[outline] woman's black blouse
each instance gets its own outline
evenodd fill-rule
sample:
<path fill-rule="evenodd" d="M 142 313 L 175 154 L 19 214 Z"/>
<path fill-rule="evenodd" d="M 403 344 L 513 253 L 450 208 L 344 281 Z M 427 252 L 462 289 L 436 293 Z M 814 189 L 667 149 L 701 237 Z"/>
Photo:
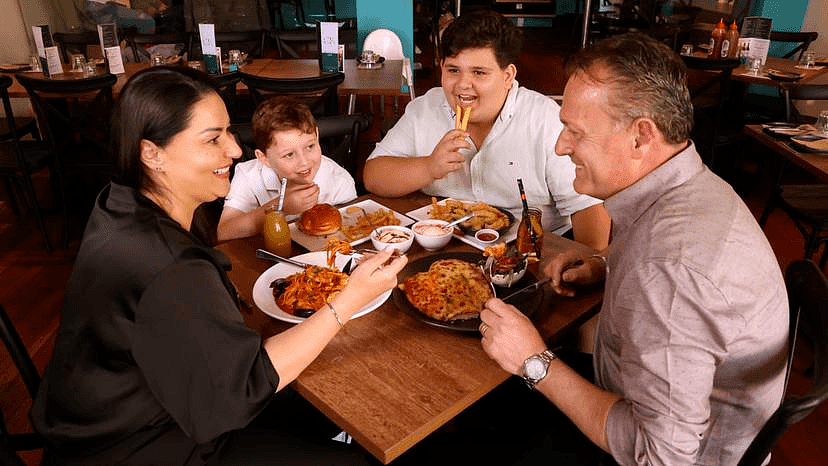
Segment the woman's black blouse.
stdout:
<path fill-rule="evenodd" d="M 113 183 L 96 200 L 66 291 L 62 319 L 52 360 L 46 370 L 31 413 L 33 426 L 52 443 L 60 457 L 94 463 L 140 463 L 161 453 L 167 463 L 200 462 L 213 451 L 224 433 L 244 427 L 266 406 L 280 381 L 263 347 L 260 335 L 246 326 L 235 302 L 235 290 L 224 272 L 230 265 L 226 256 L 202 243 L 146 198 L 130 188 Z"/>

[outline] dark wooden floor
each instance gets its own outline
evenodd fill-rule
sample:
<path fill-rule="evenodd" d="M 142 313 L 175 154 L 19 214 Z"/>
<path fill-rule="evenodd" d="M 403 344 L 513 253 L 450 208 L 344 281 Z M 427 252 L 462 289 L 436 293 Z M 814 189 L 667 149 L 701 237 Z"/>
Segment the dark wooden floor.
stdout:
<path fill-rule="evenodd" d="M 64 286 L 69 275 L 79 242 L 79 232 L 74 231 L 69 248 L 46 254 L 32 215 L 12 216 L 4 191 L 0 192 L 0 294 L 0 302 L 9 312 L 38 368 L 41 372 L 50 357 L 59 322 Z M 828 466 L 828 449 L 824 446 L 828 435 L 828 406 L 823 405 L 812 415 L 790 429 L 774 452 L 770 465 L 776 466 L 805 465 Z M 563 87 L 563 77 L 560 68 L 564 54 L 549 55 L 549 43 L 560 42 L 569 43 L 570 31 L 563 30 L 556 33 L 535 32 L 527 43 L 527 52 L 520 58 L 519 69 L 522 84 L 538 89 L 547 94 L 560 94 Z M 11 433 L 31 430 L 27 417 L 31 401 L 5 349 L 0 347 L 0 405 Z M 777 210 L 770 218 L 765 230 L 782 267 L 801 257 L 804 242 L 786 215 Z M 758 175 L 748 175 L 746 201 L 757 218 L 764 204 L 770 184 L 769 179 L 760 168 Z M 791 391 L 803 391 L 806 381 L 802 373 L 807 364 L 806 357 L 798 357 L 791 383 Z M 52 241 L 58 244 L 63 222 L 55 214 L 47 218 Z M 750 146 L 747 151 L 756 161 L 759 169 L 772 155 Z M 40 455 L 35 452 L 24 456 L 28 464 L 37 464 Z M 37 178 L 40 185 L 45 186 L 45 176 Z"/>

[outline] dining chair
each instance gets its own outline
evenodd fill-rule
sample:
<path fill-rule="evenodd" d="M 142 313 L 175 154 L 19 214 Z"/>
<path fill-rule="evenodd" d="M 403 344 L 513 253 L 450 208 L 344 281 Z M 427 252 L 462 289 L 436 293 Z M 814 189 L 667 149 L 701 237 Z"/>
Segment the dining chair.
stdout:
<path fill-rule="evenodd" d="M 100 46 L 100 40 L 97 31 L 82 31 L 80 32 L 61 32 L 53 33 L 53 38 L 59 49 L 64 63 L 71 63 L 71 56 L 75 54 L 81 54 L 88 57 L 88 46 Z M 119 38 L 122 36 L 119 33 Z"/>
<path fill-rule="evenodd" d="M 183 57 L 192 55 L 193 40 L 193 36 L 192 32 L 180 31 L 166 33 L 144 34 L 139 33 L 133 34 L 127 38 L 132 49 L 136 62 L 149 62 L 151 57 L 147 49 L 153 46 L 163 44 L 175 44 L 176 56 Z"/>
<path fill-rule="evenodd" d="M 41 378 L 11 318 L 2 305 L 0 305 L 0 338 L 12 359 L 32 400 L 36 396 Z M 2 464 L 22 465 L 24 464 L 16 452 L 34 450 L 44 448 L 45 443 L 42 437 L 36 432 L 24 433 L 9 433 L 6 427 L 2 411 L 0 409 L 0 459 L 4 460 Z M 44 455 L 48 454 L 44 450 Z"/>
<path fill-rule="evenodd" d="M 279 29 L 284 31 L 290 29 L 285 27 L 284 16 L 284 11 L 283 6 L 288 5 L 293 11 L 293 26 L 298 25 L 303 28 L 307 20 L 306 19 L 302 0 L 268 0 L 268 5 L 271 15 L 271 24 L 276 25 L 276 17 L 278 16 Z"/>
<path fill-rule="evenodd" d="M 738 142 L 742 136 L 743 121 L 740 115 L 740 105 L 727 105 L 732 93 L 732 83 L 731 76 L 734 69 L 740 65 L 740 61 L 736 59 L 715 60 L 692 56 L 681 56 L 688 68 L 688 84 L 694 108 L 694 123 L 692 138 L 702 158 L 711 170 L 716 170 L 716 152 L 723 147 Z"/>
<path fill-rule="evenodd" d="M 786 282 L 791 316 L 785 382 L 785 392 L 787 388 L 798 337 L 812 344 L 814 362 L 811 387 L 805 395 L 787 397 L 762 427 L 739 461 L 738 466 L 759 466 L 763 464 L 774 447 L 791 425 L 800 421 L 809 415 L 828 398 L 828 280 L 818 267 L 810 260 L 802 260 L 792 263 L 786 270 Z"/>
<path fill-rule="evenodd" d="M 109 143 L 110 117 L 114 106 L 112 88 L 118 77 L 109 73 L 92 77 L 73 79 L 48 79 L 37 73 L 18 73 L 15 77 L 26 90 L 54 157 L 62 206 L 65 220 L 64 243 L 68 246 L 70 227 L 70 219 L 68 209 L 70 205 L 84 214 L 88 214 L 99 191 L 110 180 L 114 166 Z"/>
<path fill-rule="evenodd" d="M 290 95 L 302 101 L 308 105 L 315 117 L 332 116 L 339 114 L 339 104 L 337 91 L 338 85 L 344 82 L 345 75 L 341 72 L 329 73 L 324 73 L 319 76 L 300 78 L 278 78 L 257 76 L 243 72 L 240 73 L 242 82 L 248 89 L 255 106 L 270 95 Z"/>
<path fill-rule="evenodd" d="M 46 142 L 41 140 L 35 126 L 34 133 L 38 138 L 31 140 L 21 140 L 31 129 L 25 129 L 18 131 L 9 95 L 8 89 L 12 84 L 12 79 L 7 76 L 0 76 L 0 95 L 2 99 L 9 139 L 0 141 L 0 175 L 4 180 L 10 204 L 15 215 L 20 215 L 21 211 L 18 205 L 15 186 L 21 187 L 20 204 L 29 204 L 32 208 L 47 251 L 51 253 L 52 247 L 43 219 L 43 215 L 32 180 L 32 173 L 48 167 L 53 176 L 55 172 L 54 159 Z"/>
<path fill-rule="evenodd" d="M 352 114 L 321 118 L 317 120 L 320 143 L 324 154 L 335 161 L 349 172 L 356 182 L 359 195 L 366 193 L 362 183 L 358 176 L 361 164 L 365 161 L 359 160 L 358 143 L 360 134 L 368 128 L 370 121 L 368 117 L 362 114 Z"/>
<path fill-rule="evenodd" d="M 796 54 L 795 60 L 800 60 L 802 56 L 808 49 L 811 43 L 815 41 L 818 37 L 818 32 L 799 32 L 777 31 L 771 31 L 769 38 L 771 42 L 776 42 L 793 43 L 797 44 L 795 48 L 784 54 L 782 58 L 792 58 Z"/>
<path fill-rule="evenodd" d="M 246 100 L 240 100 L 241 97 L 237 91 L 237 85 L 241 80 L 241 76 L 239 72 L 235 71 L 216 75 L 210 75 L 210 79 L 219 94 L 223 99 L 232 123 L 236 124 L 249 122 L 252 115 L 251 103 Z M 243 104 L 247 104 L 244 108 L 240 108 Z"/>
<path fill-rule="evenodd" d="M 759 220 L 759 224 L 764 226 L 771 212 L 777 208 L 782 209 L 793 221 L 805 240 L 804 259 L 810 259 L 822 243 L 826 246 L 819 263 L 823 269 L 828 261 L 828 184 L 815 183 L 807 184 L 786 181 L 791 163 L 784 159 L 778 166 L 775 184 Z M 788 122 L 796 124 L 811 123 L 816 119 L 801 114 L 797 111 L 795 103 L 801 100 L 817 100 L 828 101 L 828 85 L 788 84 L 779 87 L 784 99 Z"/>

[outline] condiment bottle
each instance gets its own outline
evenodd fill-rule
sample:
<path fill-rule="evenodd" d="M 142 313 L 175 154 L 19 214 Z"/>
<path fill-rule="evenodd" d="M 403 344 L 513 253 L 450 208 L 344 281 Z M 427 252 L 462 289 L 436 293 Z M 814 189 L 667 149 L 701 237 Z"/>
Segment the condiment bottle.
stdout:
<path fill-rule="evenodd" d="M 734 59 L 738 57 L 740 49 L 739 46 L 739 39 L 740 35 L 738 29 L 738 25 L 734 19 L 727 32 L 722 46 L 722 58 Z M 726 50 L 725 43 L 729 44 Z"/>
<path fill-rule="evenodd" d="M 542 214 L 539 209 L 530 207 L 525 209 L 520 223 L 518 229 L 516 243 L 516 248 L 519 253 L 523 254 L 527 254 L 531 256 L 537 256 L 537 251 L 541 250 L 543 242 L 543 231 L 541 221 Z M 532 232 L 534 232 L 535 242 L 532 242 Z M 530 233 L 530 227 L 532 230 Z"/>
<path fill-rule="evenodd" d="M 290 256 L 292 251 L 290 231 L 284 215 L 275 205 L 271 204 L 266 209 L 263 231 L 266 250 L 278 255 L 285 257 Z"/>
<path fill-rule="evenodd" d="M 720 59 L 722 56 L 722 46 L 727 32 L 722 18 L 719 21 L 711 33 L 709 58 L 716 59 Z"/>

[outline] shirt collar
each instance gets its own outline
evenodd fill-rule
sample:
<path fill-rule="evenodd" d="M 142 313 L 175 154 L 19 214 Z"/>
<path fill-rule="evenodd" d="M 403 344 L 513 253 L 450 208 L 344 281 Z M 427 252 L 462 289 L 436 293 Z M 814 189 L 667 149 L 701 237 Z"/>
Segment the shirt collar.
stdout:
<path fill-rule="evenodd" d="M 635 183 L 605 200 L 605 206 L 612 219 L 614 232 L 620 233 L 632 224 L 660 198 L 666 193 L 683 184 L 700 173 L 704 167 L 692 141 L 689 146 L 646 175 Z"/>

